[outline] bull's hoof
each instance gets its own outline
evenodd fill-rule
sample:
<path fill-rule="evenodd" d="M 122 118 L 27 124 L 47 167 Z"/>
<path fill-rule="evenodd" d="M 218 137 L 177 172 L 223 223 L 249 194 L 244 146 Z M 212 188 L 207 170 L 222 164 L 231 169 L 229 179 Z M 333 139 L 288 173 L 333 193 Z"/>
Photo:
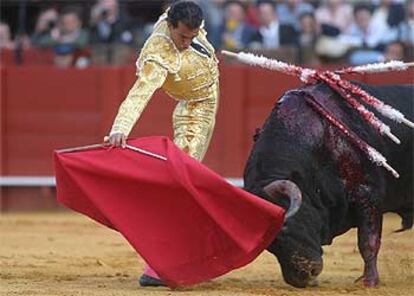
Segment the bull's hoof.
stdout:
<path fill-rule="evenodd" d="M 358 278 L 353 282 L 358 283 L 362 283 L 365 287 L 370 288 L 375 287 L 379 285 L 379 279 L 377 278 L 369 278 L 362 275 L 362 276 Z"/>
<path fill-rule="evenodd" d="M 144 274 L 140 277 L 139 282 L 140 286 L 143 287 L 161 287 L 166 286 L 163 282 L 162 280 Z"/>

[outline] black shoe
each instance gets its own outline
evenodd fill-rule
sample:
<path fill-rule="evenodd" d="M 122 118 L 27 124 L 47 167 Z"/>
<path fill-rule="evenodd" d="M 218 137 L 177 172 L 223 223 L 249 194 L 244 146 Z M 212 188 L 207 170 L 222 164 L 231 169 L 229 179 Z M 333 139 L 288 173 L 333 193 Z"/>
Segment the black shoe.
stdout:
<path fill-rule="evenodd" d="M 166 286 L 163 282 L 162 280 L 144 274 L 140 277 L 139 282 L 140 286 L 143 287 L 153 287 Z"/>

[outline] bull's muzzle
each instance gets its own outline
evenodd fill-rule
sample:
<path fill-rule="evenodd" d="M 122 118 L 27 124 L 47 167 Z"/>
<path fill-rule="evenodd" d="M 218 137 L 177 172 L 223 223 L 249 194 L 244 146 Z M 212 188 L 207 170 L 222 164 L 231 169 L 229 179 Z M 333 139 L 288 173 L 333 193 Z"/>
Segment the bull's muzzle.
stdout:
<path fill-rule="evenodd" d="M 303 258 L 298 261 L 294 260 L 299 258 L 292 258 L 292 267 L 288 268 L 288 270 L 282 269 L 283 275 L 286 282 L 291 285 L 299 288 L 303 288 L 311 286 L 317 286 L 318 284 L 317 277 L 321 272 L 323 268 L 323 264 L 322 259 L 318 260 L 308 260 Z"/>

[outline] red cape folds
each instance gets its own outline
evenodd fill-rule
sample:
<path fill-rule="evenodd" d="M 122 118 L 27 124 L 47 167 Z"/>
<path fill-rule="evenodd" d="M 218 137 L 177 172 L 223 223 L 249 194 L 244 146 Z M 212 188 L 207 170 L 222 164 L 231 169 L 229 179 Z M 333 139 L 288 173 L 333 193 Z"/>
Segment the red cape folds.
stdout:
<path fill-rule="evenodd" d="M 170 287 L 192 285 L 219 276 L 249 263 L 257 257 L 273 240 L 283 224 L 285 210 L 230 184 L 220 176 L 182 151 L 166 137 L 148 137 L 128 141 L 129 145 L 150 151 L 166 157 L 167 161 L 162 160 L 127 149 L 116 148 L 112 149 L 100 148 L 75 152 L 55 152 L 55 167 L 58 200 L 66 206 L 120 232 L 134 248 Z"/>

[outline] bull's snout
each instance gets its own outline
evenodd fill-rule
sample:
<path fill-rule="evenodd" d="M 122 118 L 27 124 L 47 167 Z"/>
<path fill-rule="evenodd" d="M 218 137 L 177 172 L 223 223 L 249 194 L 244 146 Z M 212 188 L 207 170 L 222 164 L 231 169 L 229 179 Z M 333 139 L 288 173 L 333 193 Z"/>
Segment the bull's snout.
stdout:
<path fill-rule="evenodd" d="M 322 271 L 323 267 L 323 263 L 322 259 L 314 260 L 309 260 L 301 258 L 291 258 L 293 259 L 291 268 L 282 268 L 283 276 L 285 281 L 289 284 L 296 287 L 300 288 L 304 288 L 308 286 L 315 286 L 318 284 L 316 278 Z"/>

